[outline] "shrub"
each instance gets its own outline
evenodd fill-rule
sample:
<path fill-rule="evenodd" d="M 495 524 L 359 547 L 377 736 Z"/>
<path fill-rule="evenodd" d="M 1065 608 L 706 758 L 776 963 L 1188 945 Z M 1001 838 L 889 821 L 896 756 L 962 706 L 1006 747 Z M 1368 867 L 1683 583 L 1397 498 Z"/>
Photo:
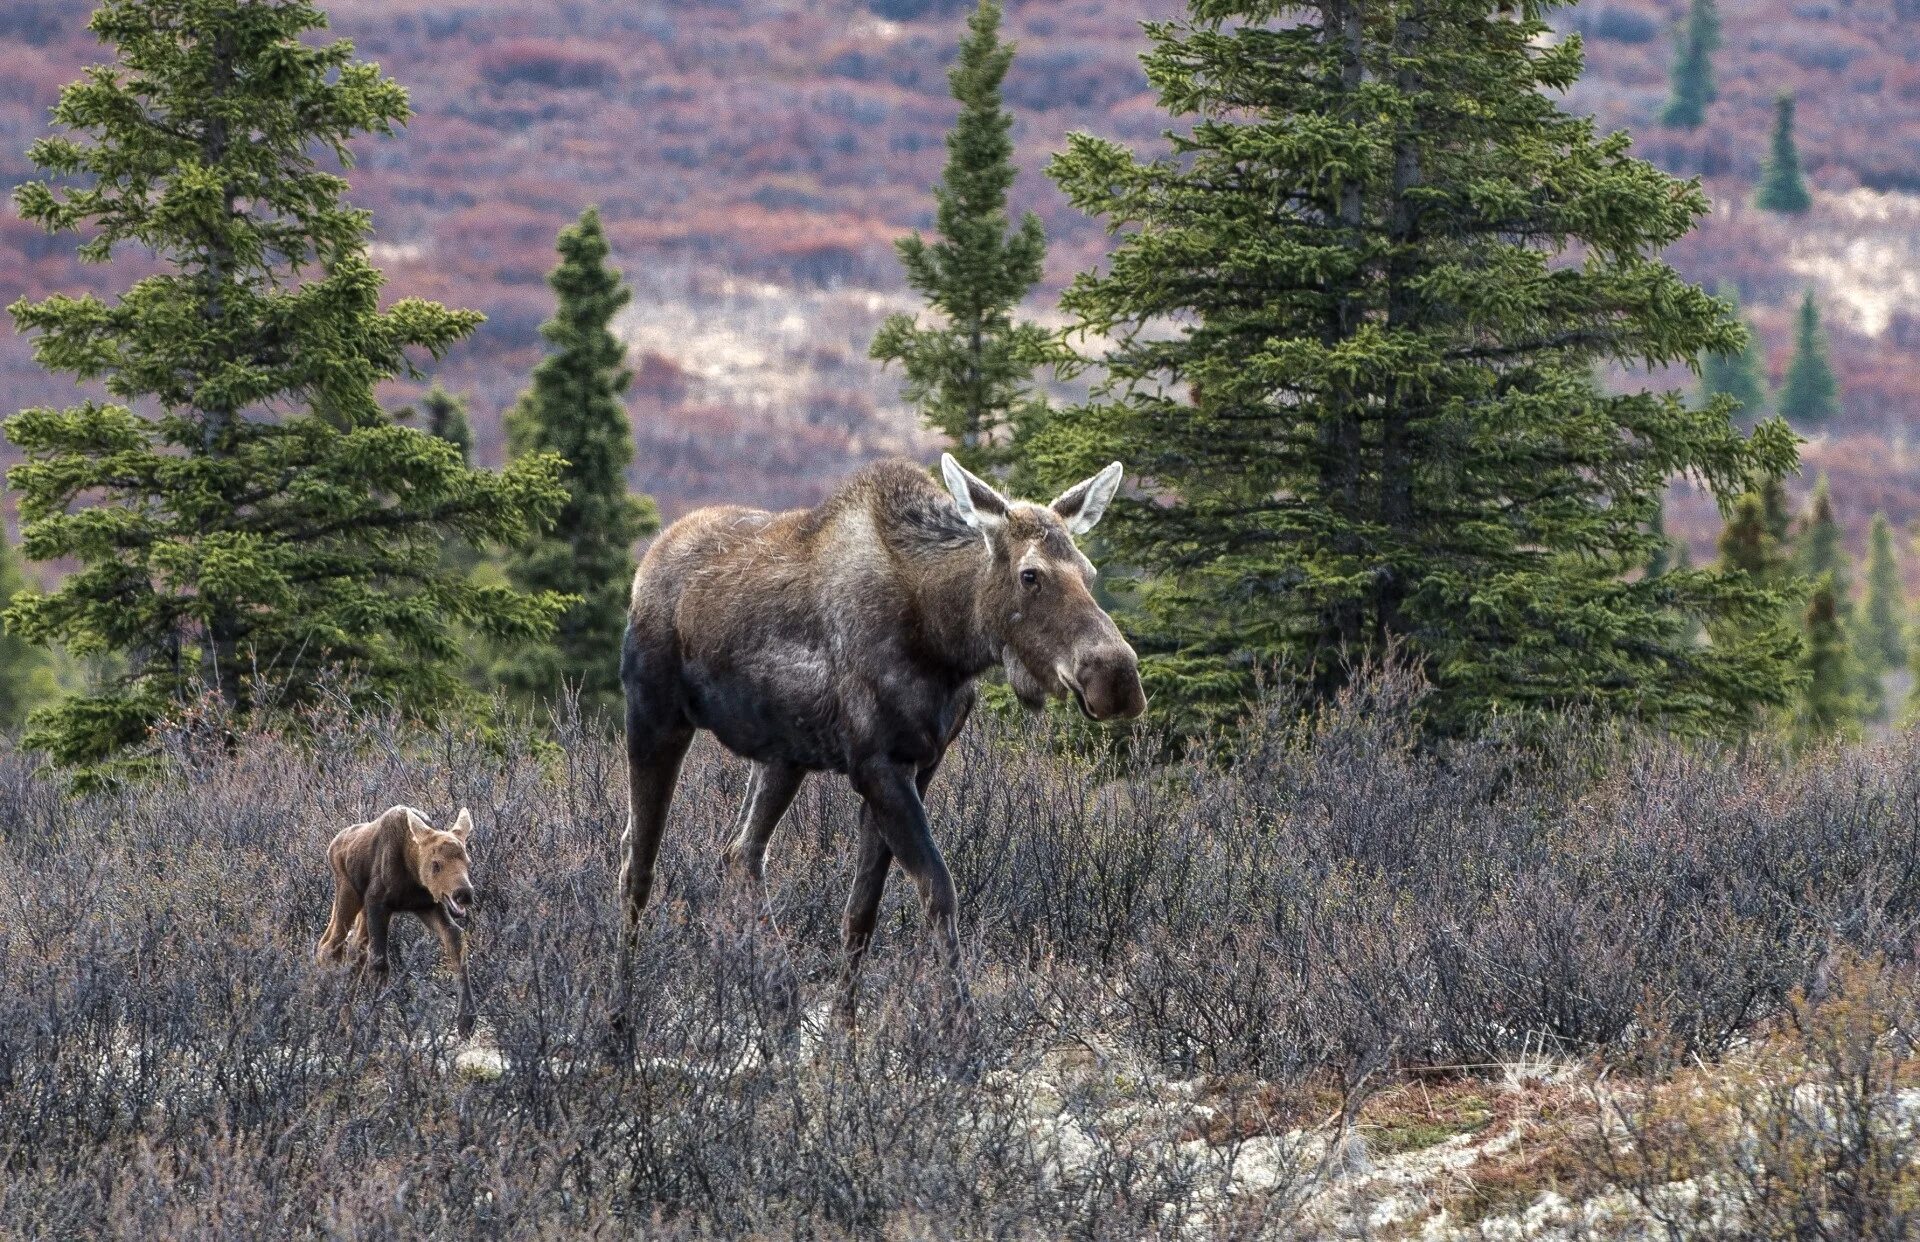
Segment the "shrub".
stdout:
<path fill-rule="evenodd" d="M 0 1236 L 633 1233 L 663 1236 L 1149 1237 L 1194 1218 L 1213 1237 L 1282 1237 L 1311 1169 L 1255 1198 L 1212 1194 L 1232 1149 L 1185 1143 L 1177 1125 L 1044 1137 L 1017 1091 L 1062 1046 L 1091 1046 L 1158 1083 L 1200 1076 L 1276 1100 L 1331 1084 L 1352 1098 L 1386 1069 L 1485 1062 L 1530 1049 L 1644 1060 L 1647 1046 L 1712 1056 L 1817 980 L 1836 946 L 1901 954 L 1920 904 L 1920 751 L 1907 739 L 1804 760 L 1633 742 L 1571 721 L 1543 752 L 1491 741 L 1429 754 L 1413 741 L 1420 686 L 1397 673 L 1369 681 L 1314 719 L 1277 699 L 1239 732 L 1229 761 L 1147 762 L 1159 747 L 1087 749 L 1039 721 L 978 721 L 949 755 L 929 802 L 958 883 L 978 1014 L 971 1033 L 953 1034 L 936 1006 L 911 886 L 894 881 L 863 991 L 860 1037 L 811 1033 L 832 987 L 857 808 L 837 777 L 809 781 L 773 845 L 771 938 L 726 894 L 715 862 L 744 790 L 745 767 L 703 741 L 689 756 L 634 960 L 631 1053 L 608 1032 L 616 974 L 615 844 L 625 817 L 620 745 L 563 720 L 554 745 L 450 731 L 419 735 L 377 718 L 315 718 L 301 739 L 256 733 L 232 751 L 174 738 L 166 780 L 71 801 L 16 755 L 0 759 Z M 404 799 L 439 819 L 464 803 L 477 814 L 473 973 L 483 1021 L 507 1063 L 499 1081 L 464 1083 L 448 1072 L 453 1000 L 429 936 L 401 926 L 392 991 L 376 997 L 310 965 L 330 897 L 322 850 L 336 828 Z"/>

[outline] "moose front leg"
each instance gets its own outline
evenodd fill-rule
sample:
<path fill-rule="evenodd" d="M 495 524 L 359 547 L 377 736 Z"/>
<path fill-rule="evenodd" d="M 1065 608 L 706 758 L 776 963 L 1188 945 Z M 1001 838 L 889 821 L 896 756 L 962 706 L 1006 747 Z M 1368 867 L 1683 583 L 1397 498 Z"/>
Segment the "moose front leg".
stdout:
<path fill-rule="evenodd" d="M 441 941 L 449 967 L 457 977 L 459 1006 L 456 1022 L 457 1033 L 464 1039 L 471 1036 L 475 1023 L 475 1010 L 467 967 L 465 933 L 453 923 L 443 910 L 436 906 L 425 911 L 421 917 L 434 931 Z"/>
<path fill-rule="evenodd" d="M 853 778 L 856 790 L 866 803 L 872 828 L 887 851 L 913 881 L 920 896 L 931 937 L 945 965 L 956 1008 L 963 1017 L 972 1007 L 962 971 L 957 921 L 957 899 L 950 873 L 932 836 L 916 778 L 920 774 L 913 766 L 877 761 L 857 766 Z M 863 869 L 869 858 L 863 833 L 862 857 Z"/>
<path fill-rule="evenodd" d="M 766 850 L 780 820 L 793 801 L 806 776 L 804 769 L 786 763 L 756 763 L 753 768 L 746 800 L 743 805 L 736 834 L 724 851 L 722 864 L 731 881 L 743 886 L 754 902 L 757 913 L 763 924 L 772 926 L 772 913 L 766 897 L 764 879 L 764 862 Z"/>

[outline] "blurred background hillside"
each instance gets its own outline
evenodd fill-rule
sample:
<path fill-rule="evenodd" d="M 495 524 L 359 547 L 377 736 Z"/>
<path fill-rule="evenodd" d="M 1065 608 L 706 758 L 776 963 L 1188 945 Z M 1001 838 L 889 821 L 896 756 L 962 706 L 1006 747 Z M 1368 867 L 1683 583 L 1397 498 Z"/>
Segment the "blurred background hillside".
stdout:
<path fill-rule="evenodd" d="M 622 322 L 637 375 L 630 404 L 638 450 L 633 484 L 658 498 L 666 517 L 719 497 L 776 506 L 807 503 L 860 461 L 929 444 L 865 349 L 884 314 L 913 307 L 890 244 L 904 230 L 927 227 L 953 105 L 944 78 L 965 10 L 950 0 L 576 0 L 335 0 L 333 27 L 410 88 L 417 119 L 397 140 L 363 143 L 352 200 L 372 210 L 389 289 L 484 311 L 489 323 L 438 369 L 438 379 L 472 398 L 479 461 L 504 457 L 500 419 L 539 357 L 554 234 L 595 202 L 637 297 Z M 1920 451 L 1907 430 L 1920 400 L 1920 102 L 1920 4 L 1910 0 L 1723 0 L 1718 99 L 1696 130 L 1660 125 L 1684 2 L 1594 0 L 1555 19 L 1585 37 L 1589 69 L 1567 106 L 1634 135 L 1637 150 L 1673 172 L 1704 177 L 1716 214 L 1668 257 L 1693 280 L 1737 286 L 1777 385 L 1790 357 L 1795 309 L 1811 289 L 1825 319 L 1842 393 L 1840 413 L 1809 434 L 1797 496 L 1825 471 L 1856 554 L 1875 509 L 1905 528 L 1920 516 Z M 1020 48 L 1007 84 L 1022 172 L 1014 203 L 1040 213 L 1052 242 L 1039 314 L 1075 272 L 1098 261 L 1107 244 L 1103 226 L 1076 213 L 1041 173 L 1066 131 L 1085 128 L 1157 150 L 1164 118 L 1145 88 L 1138 21 L 1178 10 L 1172 0 L 1014 0 L 1005 26 Z M 0 177 L 10 189 L 29 175 L 24 148 L 41 133 L 60 86 L 101 55 L 84 26 L 90 0 L 9 0 L 0 10 Z M 6 301 L 128 278 L 78 266 L 68 243 L 7 215 L 0 217 L 0 293 Z M 1780 91 L 1797 96 L 1799 145 L 1816 204 L 1801 217 L 1760 212 L 1750 206 Z M 68 382 L 35 368 L 23 337 L 0 336 L 6 408 L 66 401 Z M 1704 498 L 1677 495 L 1668 522 L 1707 561 L 1719 522 Z"/>

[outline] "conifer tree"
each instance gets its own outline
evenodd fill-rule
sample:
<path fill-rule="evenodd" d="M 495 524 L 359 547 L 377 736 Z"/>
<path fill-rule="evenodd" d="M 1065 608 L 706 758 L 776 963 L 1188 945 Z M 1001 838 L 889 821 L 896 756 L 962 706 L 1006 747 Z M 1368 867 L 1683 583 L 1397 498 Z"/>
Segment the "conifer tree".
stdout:
<path fill-rule="evenodd" d="M 1703 123 L 1707 106 L 1718 97 L 1711 56 L 1720 45 L 1720 25 L 1714 0 L 1691 0 L 1687 24 L 1679 42 L 1670 76 L 1670 97 L 1661 114 L 1661 124 L 1693 129 Z"/>
<path fill-rule="evenodd" d="M 610 249 L 597 209 L 589 208 L 557 237 L 560 262 L 548 279 L 558 299 L 555 315 L 540 329 L 553 351 L 534 369 L 531 386 L 506 418 L 510 449 L 516 455 L 551 453 L 563 458 L 567 499 L 552 530 L 516 548 L 506 567 L 511 580 L 523 590 L 561 593 L 577 599 L 561 617 L 550 644 L 522 644 L 501 667 L 500 676 L 511 689 L 526 697 L 553 698 L 569 686 L 578 687 L 583 706 L 596 712 L 610 709 L 618 699 L 620 646 L 634 566 L 633 544 L 658 528 L 658 512 L 649 498 L 630 494 L 625 473 L 635 457 L 631 426 L 623 396 L 631 380 L 623 343 L 609 331 L 613 318 L 630 301 L 631 291 L 609 263 Z"/>
<path fill-rule="evenodd" d="M 1321 698 L 1338 692 L 1353 661 L 1399 643 L 1437 686 L 1430 721 L 1440 731 L 1464 731 L 1489 718 L 1573 705 L 1698 731 L 1744 728 L 1755 704 L 1784 701 L 1792 637 L 1695 646 L 1684 621 L 1774 616 L 1778 605 L 1744 578 L 1694 571 L 1645 578 L 1653 508 L 1671 475 L 1693 474 L 1724 504 L 1796 460 L 1787 429 L 1768 422 L 1749 440 L 1732 427 L 1727 399 L 1697 410 L 1675 393 L 1604 393 L 1591 373 L 1606 358 L 1661 364 L 1742 343 L 1724 307 L 1650 256 L 1687 233 L 1709 206 L 1699 188 L 1670 178 L 1553 103 L 1582 67 L 1578 40 L 1549 43 L 1537 9 L 1466 0 L 1383 6 L 1194 0 L 1184 21 L 1148 23 L 1147 74 L 1163 105 L 1189 122 L 1168 158 L 1146 161 L 1114 142 L 1075 134 L 1051 171 L 1075 204 L 1125 233 L 1106 270 L 1078 277 L 1064 301 L 1085 331 L 1113 342 L 1094 401 L 1053 418 L 1035 451 L 1057 477 L 1120 458 L 1142 488 L 1117 502 L 1103 526 L 1116 558 L 1144 575 L 1130 626 L 1162 704 L 1231 710 L 1263 666 L 1294 672 Z"/>
<path fill-rule="evenodd" d="M 1790 585 L 1790 561 L 1787 550 L 1771 528 L 1762 493 L 1747 493 L 1738 498 L 1718 540 L 1719 566 L 1723 573 L 1744 575 L 1756 588 L 1779 592 Z"/>
<path fill-rule="evenodd" d="M 1806 637 L 1803 661 L 1804 689 L 1794 720 L 1794 737 L 1803 744 L 1857 732 L 1861 711 L 1846 634 L 1840 619 L 1834 583 L 1824 578 L 1815 582 L 1803 621 Z"/>
<path fill-rule="evenodd" d="M 1875 513 L 1870 530 L 1865 599 L 1862 615 L 1860 654 L 1878 673 L 1905 666 L 1907 659 L 1904 592 L 1895 551 L 1892 527 L 1885 513 Z"/>
<path fill-rule="evenodd" d="M 1657 577 L 1667 572 L 1675 566 L 1676 550 L 1683 546 L 1669 536 L 1666 528 L 1664 496 L 1657 503 L 1649 523 L 1649 533 L 1655 541 L 1647 559 L 1645 572 L 1648 577 Z"/>
<path fill-rule="evenodd" d="M 1042 277 L 1046 246 L 1041 223 L 1030 211 L 1011 229 L 1006 202 L 1015 177 L 1010 116 L 1002 106 L 1001 85 L 1015 50 L 1000 41 L 1001 0 L 980 0 L 948 81 L 961 112 L 947 139 L 948 159 L 939 185 L 935 187 L 937 239 L 929 243 L 917 233 L 896 243 L 909 286 L 924 298 L 938 322 L 922 328 L 911 315 L 897 314 L 884 321 L 869 350 L 875 361 L 901 363 L 906 381 L 902 392 L 928 425 L 952 438 L 956 459 L 983 478 L 1003 475 L 1016 456 L 1014 449 L 1044 416 L 1046 403 L 1031 381 L 1035 366 L 1063 360 L 1051 332 L 1016 318 L 1014 311 Z"/>
<path fill-rule="evenodd" d="M 1779 414 L 1798 425 L 1817 425 L 1832 416 L 1838 409 L 1838 385 L 1828 357 L 1828 345 L 1812 293 L 1807 291 L 1797 317 L 1794 349 L 1779 395 Z"/>
<path fill-rule="evenodd" d="M 353 137 L 390 133 L 407 118 L 406 94 L 342 41 L 310 41 L 326 20 L 307 0 L 105 0 L 90 26 L 120 57 L 64 89 L 53 117 L 59 132 L 32 145 L 31 160 L 59 183 L 31 181 L 15 191 L 20 214 L 50 231 L 83 233 L 82 258 L 104 263 L 120 248 L 138 248 L 159 266 L 117 298 L 55 296 L 9 308 L 44 367 L 103 384 L 116 403 L 22 411 L 4 429 L 26 459 L 8 475 L 20 495 L 27 555 L 78 566 L 53 593 L 21 592 L 6 619 L 28 642 L 63 645 L 75 654 L 124 653 L 124 673 L 35 716 L 27 741 L 92 780 L 141 763 L 139 746 L 173 705 L 209 694 L 239 721 L 262 705 L 299 703 L 321 679 L 407 709 L 434 710 L 465 693 L 454 669 L 462 628 L 509 637 L 543 632 L 560 601 L 476 585 L 440 566 L 441 538 L 517 539 L 558 507 L 557 461 L 531 456 L 501 475 L 467 469 L 450 446 L 390 420 L 374 399 L 377 382 L 411 371 L 407 350 L 437 355 L 470 332 L 481 317 L 411 298 L 380 310 L 381 276 L 367 260 L 368 215 L 344 202 L 345 180 L 321 163 L 350 165 Z"/>
<path fill-rule="evenodd" d="M 1828 584 L 1832 595 L 1832 605 L 1846 641 L 1840 653 L 1827 658 L 1841 662 L 1851 685 L 1850 700 L 1856 713 L 1865 719 L 1880 719 L 1886 708 L 1878 668 L 1869 657 L 1863 657 L 1857 637 L 1858 626 L 1852 592 L 1852 562 L 1844 547 L 1845 531 L 1834 515 L 1829 481 L 1823 473 L 1817 481 L 1801 531 L 1797 551 L 1800 573 L 1807 582 Z"/>
<path fill-rule="evenodd" d="M 456 449 L 463 466 L 471 464 L 472 436 L 467 401 L 435 382 L 421 400 L 419 407 L 405 407 L 396 413 L 396 421 L 411 425 L 418 419 L 426 432 Z M 471 573 L 487 559 L 484 551 L 457 533 L 448 532 L 443 538 L 443 564 L 456 572 Z M 475 674 L 484 670 L 469 660 L 468 681 L 481 690 L 491 689 L 486 680 Z"/>
<path fill-rule="evenodd" d="M 1813 201 L 1804 181 L 1794 133 L 1795 101 L 1791 94 L 1781 94 L 1776 101 L 1776 116 L 1770 142 L 1770 153 L 1764 164 L 1755 202 L 1760 209 L 1789 214 L 1799 214 L 1810 210 Z"/>
<path fill-rule="evenodd" d="M 1833 590 L 1836 606 L 1843 618 L 1851 612 L 1851 559 L 1844 549 L 1844 531 L 1834 515 L 1829 479 L 1824 473 L 1818 477 L 1803 521 L 1796 551 L 1799 562 L 1799 572 L 1811 582 L 1827 581 Z"/>
<path fill-rule="evenodd" d="M 1768 396 L 1768 385 L 1764 357 L 1755 332 L 1741 315 L 1737 288 L 1723 281 L 1716 289 L 1716 296 L 1726 303 L 1745 331 L 1745 344 L 1736 352 L 1727 353 L 1705 352 L 1700 357 L 1700 385 L 1703 401 L 1724 394 L 1739 402 L 1743 414 L 1748 420 L 1757 419 L 1766 411 Z"/>
<path fill-rule="evenodd" d="M 417 416 L 427 432 L 455 447 L 463 464 L 471 464 L 473 441 L 467 401 L 435 382 L 422 399 L 417 412 L 410 408 L 402 412 L 400 421 L 409 422 Z"/>
<path fill-rule="evenodd" d="M 31 710 L 51 700 L 57 692 L 50 654 L 0 626 L 0 731 L 14 732 L 24 724 Z M 18 553 L 0 528 L 0 613 L 6 609 L 26 584 Z"/>

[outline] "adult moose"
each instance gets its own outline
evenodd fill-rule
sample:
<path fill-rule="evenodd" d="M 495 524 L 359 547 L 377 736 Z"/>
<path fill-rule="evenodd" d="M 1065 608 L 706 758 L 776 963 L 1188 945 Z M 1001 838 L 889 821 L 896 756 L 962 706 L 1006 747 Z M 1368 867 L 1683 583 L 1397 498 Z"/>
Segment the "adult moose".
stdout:
<path fill-rule="evenodd" d="M 851 1020 L 860 965 L 873 935 L 886 876 L 895 861 L 912 878 L 962 1004 L 954 887 L 929 827 L 922 799 L 944 753 L 970 715 L 976 677 L 999 663 L 1022 704 L 1039 709 L 1049 697 L 1069 695 L 1095 721 L 1139 716 L 1146 706 L 1135 654 L 1089 592 L 1094 570 L 1072 539 L 1094 528 L 1119 486 L 1123 468 L 1116 462 L 1045 506 L 1009 500 L 946 454 L 941 462 L 947 493 L 910 462 L 884 462 L 865 469 L 817 508 L 777 514 L 735 507 L 704 508 L 678 521 L 652 544 L 635 577 L 622 661 L 630 782 L 630 817 L 622 842 L 621 889 L 630 936 L 649 899 L 658 847 L 682 760 L 696 730 L 704 728 L 754 765 L 738 829 L 724 855 L 727 869 L 763 903 L 764 850 L 808 772 L 843 772 L 863 801 L 858 867 L 843 922 L 845 958 L 836 999 L 842 1019 Z"/>

